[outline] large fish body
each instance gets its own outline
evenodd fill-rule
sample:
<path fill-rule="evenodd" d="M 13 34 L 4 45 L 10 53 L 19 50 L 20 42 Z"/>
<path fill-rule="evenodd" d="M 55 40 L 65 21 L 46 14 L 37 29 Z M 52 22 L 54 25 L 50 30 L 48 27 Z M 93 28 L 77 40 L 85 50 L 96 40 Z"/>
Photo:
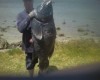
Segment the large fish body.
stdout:
<path fill-rule="evenodd" d="M 36 17 L 36 18 L 40 20 L 40 21 L 47 22 L 52 18 L 53 14 L 52 2 L 49 0 L 44 1 L 41 5 L 40 4 L 37 8 L 36 14 L 37 12 Z"/>
<path fill-rule="evenodd" d="M 32 35 L 34 42 L 34 47 L 37 51 L 37 49 L 39 50 L 41 47 L 39 43 L 40 42 L 42 41 L 43 44 L 42 47 L 46 53 L 51 54 L 52 54 L 54 47 L 56 35 L 56 30 L 53 18 L 53 12 L 52 1 L 50 0 L 45 0 L 44 2 L 39 5 L 35 11 L 36 11 L 36 15 L 34 19 L 33 20 L 32 26 L 33 25 L 31 29 L 32 29 Z M 37 44 L 40 48 L 38 49 L 37 46 Z M 44 49 L 43 47 L 44 45 Z"/>
<path fill-rule="evenodd" d="M 40 4 L 35 11 L 36 11 L 36 15 L 34 19 L 33 18 L 33 22 L 32 31 L 34 36 L 38 39 L 42 39 L 43 36 L 42 31 L 44 26 L 48 27 L 49 29 L 50 24 L 52 28 L 56 28 L 55 27 L 53 19 L 53 14 L 52 1 L 50 0 L 45 0 L 42 4 L 41 2 L 41 6 Z M 54 33 L 54 35 L 55 35 L 55 34 Z"/>

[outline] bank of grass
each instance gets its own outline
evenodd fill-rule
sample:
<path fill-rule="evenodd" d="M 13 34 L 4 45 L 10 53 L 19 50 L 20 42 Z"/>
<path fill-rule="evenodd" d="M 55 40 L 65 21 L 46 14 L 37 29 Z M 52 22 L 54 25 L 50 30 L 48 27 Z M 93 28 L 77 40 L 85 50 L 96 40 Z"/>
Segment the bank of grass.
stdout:
<path fill-rule="evenodd" d="M 69 68 L 72 67 L 81 65 L 95 62 L 100 62 L 100 42 L 97 42 L 97 43 L 92 39 L 89 39 L 85 40 L 72 40 L 66 43 L 67 42 L 56 42 L 55 50 L 53 55 L 51 59 L 50 60 L 50 66 L 54 66 L 58 68 L 59 69 Z M 13 50 L 9 50 L 6 52 L 1 52 L 0 55 L 0 75 L 4 75 L 4 74 L 8 75 L 12 74 L 16 76 L 16 75 L 19 76 L 24 75 L 28 75 L 28 74 L 25 68 L 25 54 L 20 50 L 22 49 L 11 49 Z M 35 70 L 35 74 L 37 74 L 38 68 L 37 64 L 36 66 Z"/>

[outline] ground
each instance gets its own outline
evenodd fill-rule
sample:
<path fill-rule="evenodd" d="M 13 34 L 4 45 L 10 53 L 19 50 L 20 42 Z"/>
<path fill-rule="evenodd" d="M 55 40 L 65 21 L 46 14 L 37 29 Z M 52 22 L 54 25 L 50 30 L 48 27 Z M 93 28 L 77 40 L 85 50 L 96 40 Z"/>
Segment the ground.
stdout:
<path fill-rule="evenodd" d="M 55 50 L 53 55 L 50 60 L 50 66 L 48 70 L 49 72 L 51 71 L 60 70 L 65 68 L 69 68 L 77 66 L 86 64 L 96 62 L 100 62 L 100 41 L 96 42 L 92 39 L 87 39 L 83 40 L 83 39 L 81 40 L 72 40 L 68 42 L 56 42 Z M 0 52 L 0 75 L 11 75 L 20 76 L 27 75 L 28 77 L 28 74 L 25 67 L 25 55 L 22 51 L 21 49 L 17 48 L 16 49 L 12 49 L 7 51 Z M 38 63 L 35 68 L 35 74 L 37 74 L 38 70 Z"/>

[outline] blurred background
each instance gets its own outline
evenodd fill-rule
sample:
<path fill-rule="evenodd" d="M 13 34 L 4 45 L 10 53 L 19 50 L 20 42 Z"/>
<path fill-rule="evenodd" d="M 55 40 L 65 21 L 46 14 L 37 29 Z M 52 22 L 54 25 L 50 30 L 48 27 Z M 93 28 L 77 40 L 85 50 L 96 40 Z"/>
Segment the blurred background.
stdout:
<path fill-rule="evenodd" d="M 99 33 L 100 27 L 100 9 L 99 11 L 100 5 L 100 1 L 98 0 L 53 0 L 54 13 L 54 17 L 56 26 L 59 31 L 58 32 L 58 36 L 59 36 L 64 39 L 66 38 L 67 39 L 71 39 L 69 38 L 74 39 L 72 38 L 76 39 L 81 37 L 86 38 L 92 38 L 96 39 L 100 37 L 100 31 Z M 6 30 L 8 31 L 4 33 L 2 33 L 4 38 L 8 40 L 9 42 L 13 42 L 21 40 L 21 37 L 19 33 L 15 27 L 16 19 L 17 14 L 24 10 L 24 8 L 22 0 L 0 0 L 0 27 L 2 27 L 11 28 Z M 34 7 L 36 8 L 42 1 L 43 0 L 34 0 Z"/>
<path fill-rule="evenodd" d="M 53 2 L 54 14 L 54 18 L 57 31 L 57 38 L 54 55 L 51 59 L 50 64 L 51 65 L 57 65 L 50 68 L 53 68 L 55 71 L 56 68 L 60 69 L 74 67 L 72 66 L 77 66 L 83 64 L 96 62 L 100 61 L 100 18 L 100 0 L 52 0 Z M 21 42 L 20 42 L 22 38 L 21 39 L 22 34 L 18 32 L 17 28 L 16 27 L 16 18 L 18 14 L 19 13 L 24 10 L 24 8 L 22 0 L 0 0 L 0 73 L 3 74 L 9 74 L 9 72 L 10 72 L 15 75 L 27 74 L 25 69 L 24 54 L 21 53 L 23 53 L 19 47 Z M 34 8 L 36 8 L 42 1 L 43 0 L 34 0 Z M 36 67 L 36 72 L 37 74 L 38 67 Z"/>

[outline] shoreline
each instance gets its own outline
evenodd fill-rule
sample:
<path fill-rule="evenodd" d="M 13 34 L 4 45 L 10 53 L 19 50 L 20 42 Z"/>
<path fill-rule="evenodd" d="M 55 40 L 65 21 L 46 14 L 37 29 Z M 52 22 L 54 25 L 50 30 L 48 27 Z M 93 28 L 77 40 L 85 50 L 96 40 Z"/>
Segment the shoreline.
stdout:
<path fill-rule="evenodd" d="M 99 41 L 100 43 L 100 38 L 99 34 L 98 36 L 94 35 L 97 34 L 93 32 L 91 33 L 91 30 L 87 30 L 86 28 L 86 30 L 81 28 L 77 28 L 75 29 L 79 29 L 74 31 L 76 32 L 75 33 L 77 32 L 75 31 L 77 31 L 78 34 L 77 35 L 75 34 L 71 31 L 72 32 L 69 31 L 68 33 L 70 34 L 64 34 L 66 33 L 62 30 L 64 29 L 60 27 L 56 27 L 57 34 L 56 41 L 57 42 L 68 43 L 69 41 L 80 40 L 86 40 L 90 39 L 96 41 L 94 42 L 98 42 Z M 22 34 L 18 32 L 17 28 L 15 26 L 11 26 L 7 27 L 0 27 L 0 38 L 4 39 L 1 41 L 0 46 L 0 53 L 1 51 L 2 50 L 6 48 L 1 49 L 1 44 L 2 46 L 3 47 L 6 43 L 6 47 L 10 46 L 10 48 L 14 48 L 20 45 L 20 43 L 22 39 Z M 88 32 L 90 34 L 85 34 L 86 33 Z M 2 44 L 2 42 L 3 40 L 4 44 Z M 93 35 L 95 36 L 91 35 L 91 34 L 95 34 Z M 85 35 L 83 35 L 84 33 Z"/>
<path fill-rule="evenodd" d="M 63 39 L 56 38 L 56 43 L 59 44 L 60 43 L 64 44 L 71 43 L 75 42 L 86 41 L 86 40 L 91 42 L 92 41 L 96 43 L 100 42 L 100 39 L 96 40 L 92 39 L 93 38 L 83 39 L 71 39 L 61 38 Z M 21 41 L 18 42 L 8 43 L 9 45 L 8 44 L 9 47 L 5 49 L 0 49 L 0 52 L 6 52 L 10 50 L 18 48 L 21 49 Z"/>
<path fill-rule="evenodd" d="M 61 42 L 64 41 L 64 42 L 75 39 L 93 39 L 97 40 L 100 39 L 100 38 L 99 34 L 98 36 L 95 34 L 98 34 L 91 31 L 92 30 L 87 30 L 86 28 L 86 30 L 79 28 L 75 28 L 78 30 L 74 30 L 75 32 L 75 33 L 71 31 L 68 32 L 67 30 L 66 32 L 62 29 L 64 28 L 58 27 L 56 27 L 57 35 L 57 39 L 56 40 Z M 11 43 L 15 43 L 16 41 L 16 43 L 22 40 L 22 34 L 18 32 L 17 28 L 14 26 L 11 27 L 10 25 L 8 28 L 1 28 L 0 26 L 0 37 L 5 38 L 3 39 L 7 40 L 7 42 L 11 44 Z M 66 34 L 67 33 L 69 34 Z"/>

